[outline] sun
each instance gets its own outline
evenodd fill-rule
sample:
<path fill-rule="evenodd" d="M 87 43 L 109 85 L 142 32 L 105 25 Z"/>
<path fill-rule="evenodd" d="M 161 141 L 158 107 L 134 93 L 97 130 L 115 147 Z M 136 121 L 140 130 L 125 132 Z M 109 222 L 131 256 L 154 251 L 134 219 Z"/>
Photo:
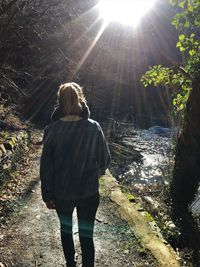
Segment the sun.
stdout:
<path fill-rule="evenodd" d="M 104 19 L 105 23 L 108 23 L 112 21 L 117 21 L 123 24 L 129 25 L 136 26 L 144 15 L 152 8 L 156 1 L 157 0 L 99 0 L 98 5 L 98 7 L 100 11 L 100 16 Z"/>

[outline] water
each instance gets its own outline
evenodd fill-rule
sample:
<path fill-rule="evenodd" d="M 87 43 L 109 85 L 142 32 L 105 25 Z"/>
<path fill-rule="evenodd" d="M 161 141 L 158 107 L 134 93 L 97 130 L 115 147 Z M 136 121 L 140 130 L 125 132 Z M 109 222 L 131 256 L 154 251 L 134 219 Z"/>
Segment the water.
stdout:
<path fill-rule="evenodd" d="M 142 159 L 136 162 L 132 162 L 132 163 L 128 165 L 125 172 L 120 174 L 119 175 L 118 179 L 125 183 L 130 185 L 141 184 L 151 185 L 152 184 L 168 184 L 173 164 L 173 156 L 172 141 L 173 139 L 171 133 L 165 136 L 155 133 L 150 130 L 134 130 L 134 132 L 132 131 L 132 135 L 130 134 L 130 137 L 124 137 L 121 142 L 126 146 L 131 146 L 136 150 L 142 155 Z M 129 128 L 130 133 L 131 131 L 132 129 Z"/>
<path fill-rule="evenodd" d="M 162 128 L 161 130 L 155 127 L 148 130 L 137 130 L 133 129 L 130 125 L 126 125 L 126 130 L 128 130 L 130 137 L 124 137 L 121 142 L 126 146 L 130 147 L 131 146 L 136 150 L 142 155 L 142 159 L 136 162 L 133 162 L 127 166 L 126 165 L 125 171 L 121 171 L 118 176 L 118 180 L 124 185 L 130 186 L 129 187 L 134 192 L 141 192 L 151 194 L 151 192 L 154 192 L 164 185 L 168 185 L 172 177 L 173 168 L 174 164 L 173 141 L 175 139 L 176 131 L 168 128 Z M 194 215 L 200 216 L 200 187 L 199 187 L 197 195 L 194 201 L 190 207 Z M 163 129 L 166 129 L 166 131 L 162 132 Z"/>

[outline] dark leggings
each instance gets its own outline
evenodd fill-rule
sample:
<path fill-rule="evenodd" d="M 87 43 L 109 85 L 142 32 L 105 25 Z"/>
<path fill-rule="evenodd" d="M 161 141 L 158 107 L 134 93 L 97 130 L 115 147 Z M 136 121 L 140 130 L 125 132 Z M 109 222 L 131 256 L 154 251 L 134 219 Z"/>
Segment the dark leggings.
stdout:
<path fill-rule="evenodd" d="M 76 207 L 77 211 L 78 224 L 80 244 L 81 244 L 82 258 L 82 267 L 93 267 L 94 265 L 95 252 L 93 238 L 93 234 L 95 217 L 96 213 L 99 203 L 99 195 L 97 194 L 90 197 L 83 199 L 75 201 L 63 200 L 55 200 L 56 210 L 60 221 L 61 229 L 61 239 L 64 253 L 67 264 L 67 266 L 72 267 L 76 266 L 76 263 L 74 259 L 75 254 L 74 243 L 72 233 L 72 216 L 74 208 Z"/>

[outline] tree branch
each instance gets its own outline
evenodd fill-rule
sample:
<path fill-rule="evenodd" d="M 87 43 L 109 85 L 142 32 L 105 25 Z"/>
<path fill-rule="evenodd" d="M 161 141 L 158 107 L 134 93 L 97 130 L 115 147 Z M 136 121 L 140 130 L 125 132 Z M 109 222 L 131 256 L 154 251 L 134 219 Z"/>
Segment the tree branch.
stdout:
<path fill-rule="evenodd" d="M 27 96 L 14 82 L 7 77 L 1 72 L 0 71 L 0 76 L 1 74 L 2 78 L 6 80 L 6 82 L 7 82 L 14 88 L 15 88 L 16 91 L 24 96 Z"/>
<path fill-rule="evenodd" d="M 0 16 L 4 14 L 14 5 L 15 5 L 15 3 L 19 0 L 13 0 L 10 2 L 6 5 L 5 6 L 4 0 L 2 3 L 0 12 Z"/>
<path fill-rule="evenodd" d="M 180 72 L 182 72 L 180 73 L 188 79 L 192 81 L 192 77 L 189 73 L 185 71 L 185 69 L 179 66 L 175 66 L 174 69 L 175 69 Z"/>

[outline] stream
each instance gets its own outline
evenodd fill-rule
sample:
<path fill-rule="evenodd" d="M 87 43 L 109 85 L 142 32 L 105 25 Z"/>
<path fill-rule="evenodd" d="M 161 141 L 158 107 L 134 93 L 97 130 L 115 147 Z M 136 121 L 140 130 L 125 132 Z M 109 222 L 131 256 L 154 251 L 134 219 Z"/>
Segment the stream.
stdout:
<path fill-rule="evenodd" d="M 131 124 L 127 124 L 123 123 L 121 127 L 126 131 L 125 137 L 121 137 L 120 143 L 129 148 L 133 149 L 141 155 L 142 157 L 136 161 L 124 165 L 119 168 L 116 176 L 119 182 L 126 187 L 128 187 L 133 194 L 139 192 L 145 194 L 151 195 L 160 190 L 165 185 L 169 185 L 173 170 L 174 156 L 173 150 L 174 148 L 174 142 L 177 136 L 177 129 L 164 128 L 159 126 L 155 126 L 145 130 L 139 129 L 135 129 Z M 192 210 L 194 214 L 200 214 L 200 190 L 195 200 L 192 205 Z"/>
<path fill-rule="evenodd" d="M 148 130 L 135 129 L 129 124 L 123 125 L 128 133 L 128 134 L 120 140 L 120 143 L 127 147 L 134 149 L 134 151 L 138 152 L 142 157 L 136 161 L 130 163 L 126 166 L 121 168 L 118 173 L 118 180 L 128 185 L 135 185 L 168 184 L 171 171 L 173 163 L 173 151 L 172 146 L 173 138 L 173 130 L 168 128 L 162 128 L 157 126 L 149 128 Z"/>

